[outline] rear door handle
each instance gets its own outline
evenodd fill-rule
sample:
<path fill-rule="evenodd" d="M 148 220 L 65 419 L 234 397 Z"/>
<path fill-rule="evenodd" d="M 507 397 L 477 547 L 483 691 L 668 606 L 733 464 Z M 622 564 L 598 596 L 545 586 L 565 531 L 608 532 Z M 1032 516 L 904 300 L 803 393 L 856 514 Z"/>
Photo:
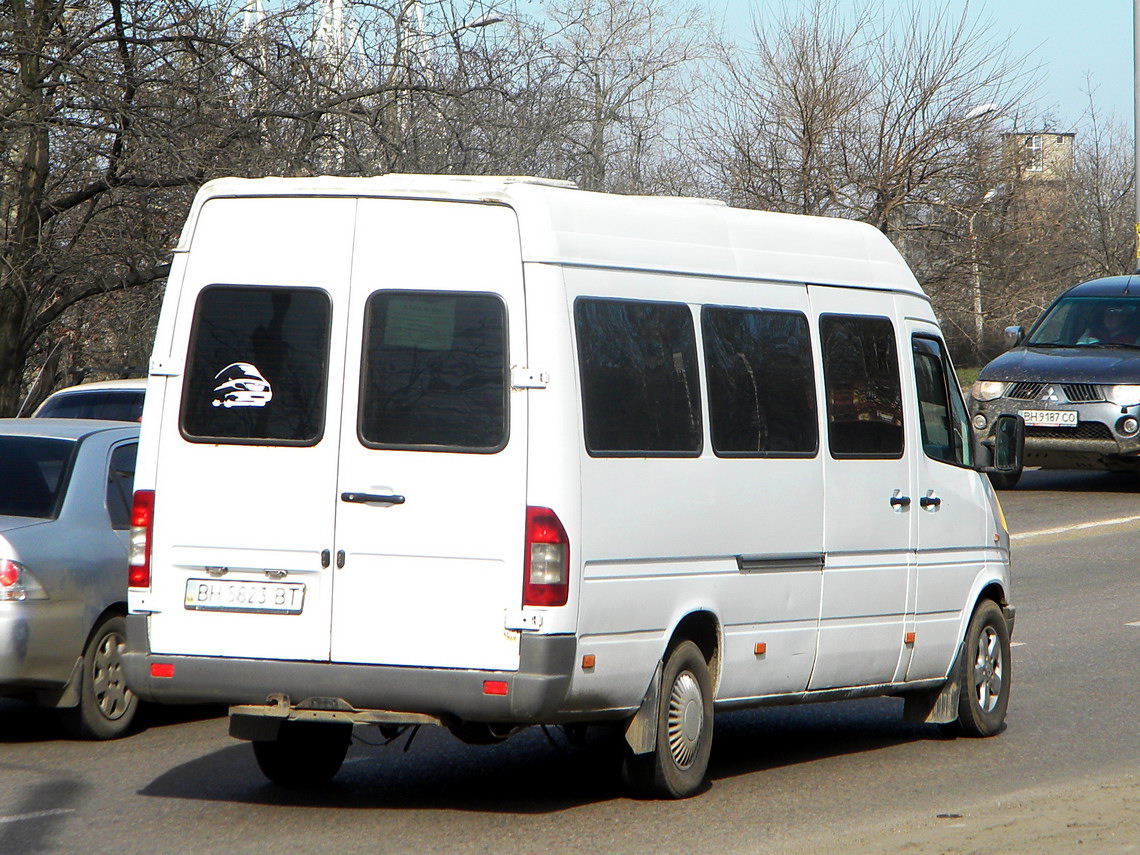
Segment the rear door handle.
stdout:
<path fill-rule="evenodd" d="M 935 507 L 939 507 L 943 501 L 940 497 L 930 496 L 920 497 L 920 505 L 922 508 Z"/>
<path fill-rule="evenodd" d="M 341 494 L 341 501 L 352 503 L 371 503 L 391 505 L 400 505 L 405 503 L 405 496 L 396 494 L 379 494 L 348 492 L 345 492 Z"/>
<path fill-rule="evenodd" d="M 910 506 L 912 499 L 908 496 L 895 495 L 890 498 L 890 505 L 894 508 L 898 508 L 900 507 L 905 508 Z"/>

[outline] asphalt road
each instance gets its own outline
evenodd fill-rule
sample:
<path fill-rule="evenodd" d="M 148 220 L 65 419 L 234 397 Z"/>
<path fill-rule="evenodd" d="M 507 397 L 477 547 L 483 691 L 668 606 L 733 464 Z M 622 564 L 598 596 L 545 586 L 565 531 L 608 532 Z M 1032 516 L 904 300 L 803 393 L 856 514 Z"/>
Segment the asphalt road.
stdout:
<path fill-rule="evenodd" d="M 954 818 L 1040 788 L 1058 792 L 1140 772 L 1140 685 L 1136 679 L 1140 637 L 1140 476 L 1029 472 L 1018 489 L 1000 494 L 1015 537 L 1016 625 L 1012 695 L 1006 732 L 988 740 L 946 739 L 936 727 L 904 724 L 898 700 L 869 700 L 718 715 L 709 790 L 692 800 L 665 803 L 630 799 L 618 783 L 611 745 L 603 733 L 572 749 L 559 731 L 529 730 L 496 747 L 467 747 L 440 730 L 422 729 L 413 740 L 381 747 L 378 733 L 363 730 L 342 772 L 327 789 L 307 794 L 282 791 L 264 782 L 247 744 L 229 740 L 221 709 L 152 709 L 145 730 L 125 740 L 98 745 L 59 738 L 51 715 L 14 702 L 0 700 L 0 853 L 156 853 L 379 852 L 388 853 L 561 852 L 810 853 L 842 851 L 845 838 L 918 822 L 947 821 L 946 834 L 954 835 Z"/>

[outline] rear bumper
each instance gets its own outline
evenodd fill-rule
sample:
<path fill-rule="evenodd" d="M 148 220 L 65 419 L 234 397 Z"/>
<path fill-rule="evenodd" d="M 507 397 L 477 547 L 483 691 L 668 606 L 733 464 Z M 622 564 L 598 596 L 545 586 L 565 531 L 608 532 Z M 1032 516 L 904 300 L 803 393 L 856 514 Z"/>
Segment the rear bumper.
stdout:
<path fill-rule="evenodd" d="M 172 703 L 264 704 L 270 695 L 286 695 L 296 703 L 311 698 L 339 698 L 358 710 L 387 710 L 428 715 L 444 719 L 519 724 L 554 722 L 568 690 L 576 651 L 576 638 L 571 635 L 523 635 L 520 644 L 520 669 L 516 672 L 447 669 L 213 657 L 157 655 L 150 653 L 145 614 L 127 617 L 128 649 L 123 659 L 128 684 L 143 700 Z M 151 677 L 151 664 L 173 665 L 173 677 Z M 484 694 L 484 680 L 506 683 L 506 694 Z"/>

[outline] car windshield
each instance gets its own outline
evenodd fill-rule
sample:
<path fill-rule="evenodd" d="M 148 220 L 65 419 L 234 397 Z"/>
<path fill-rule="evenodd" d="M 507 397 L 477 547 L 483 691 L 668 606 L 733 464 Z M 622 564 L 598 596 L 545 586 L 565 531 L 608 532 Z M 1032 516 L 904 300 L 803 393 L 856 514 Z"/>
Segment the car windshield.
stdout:
<path fill-rule="evenodd" d="M 0 515 L 19 516 L 49 519 L 55 517 L 69 462 L 76 445 L 74 441 L 30 436 L 0 436 Z"/>
<path fill-rule="evenodd" d="M 1079 347 L 1092 346 L 1113 346 L 1140 347 L 1140 298 L 1118 297 L 1071 297 L 1058 300 L 1031 330 L 1025 343 L 1035 346 Z"/>

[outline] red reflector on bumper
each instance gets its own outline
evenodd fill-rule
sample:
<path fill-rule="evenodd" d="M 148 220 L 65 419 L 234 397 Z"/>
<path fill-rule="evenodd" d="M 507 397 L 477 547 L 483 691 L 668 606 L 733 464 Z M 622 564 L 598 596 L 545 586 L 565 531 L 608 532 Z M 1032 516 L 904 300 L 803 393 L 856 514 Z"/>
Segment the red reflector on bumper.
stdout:
<path fill-rule="evenodd" d="M 483 684 L 483 692 L 487 695 L 500 695 L 504 696 L 508 694 L 509 688 L 508 683 L 504 681 L 485 680 Z"/>
<path fill-rule="evenodd" d="M 150 667 L 150 675 L 153 677 L 166 678 L 170 678 L 174 677 L 175 667 L 174 663 L 152 663 Z"/>

